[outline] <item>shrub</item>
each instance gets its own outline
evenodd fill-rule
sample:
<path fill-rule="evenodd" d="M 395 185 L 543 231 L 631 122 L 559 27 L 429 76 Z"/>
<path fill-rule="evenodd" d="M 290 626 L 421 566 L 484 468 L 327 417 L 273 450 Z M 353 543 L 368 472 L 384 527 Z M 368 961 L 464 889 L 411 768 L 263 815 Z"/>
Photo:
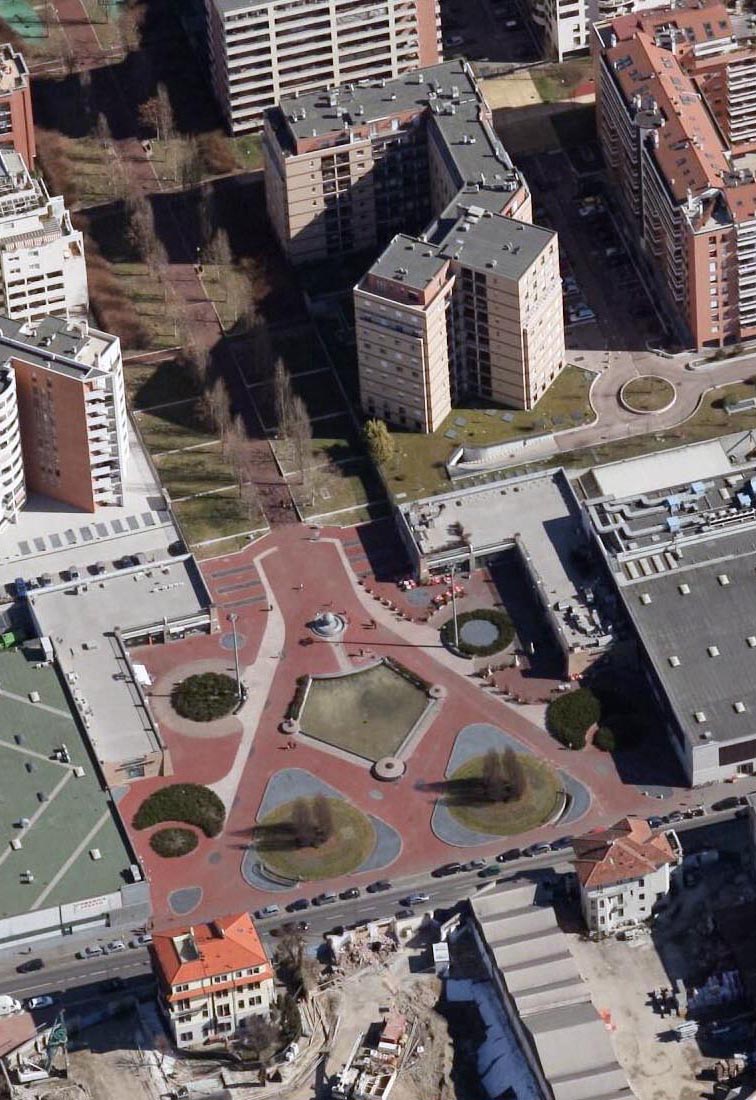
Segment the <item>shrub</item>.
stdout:
<path fill-rule="evenodd" d="M 507 647 L 514 638 L 514 627 L 511 620 L 505 611 L 491 608 L 482 608 L 474 611 L 466 612 L 458 615 L 457 620 L 459 631 L 459 642 L 455 646 L 454 633 L 454 623 L 453 618 L 444 623 L 440 630 L 441 640 L 447 647 L 455 649 L 460 653 L 469 656 L 488 656 L 498 652 Z M 484 646 L 477 646 L 465 642 L 462 637 L 462 628 L 465 623 L 475 620 L 482 620 L 494 624 L 498 631 L 498 636 L 491 644 Z"/>
<path fill-rule="evenodd" d="M 174 826 L 160 830 L 150 837 L 150 846 L 157 854 L 166 858 L 175 858 L 187 854 L 196 848 L 198 843 L 198 838 L 196 833 L 189 829 Z"/>
<path fill-rule="evenodd" d="M 546 722 L 549 732 L 560 742 L 570 748 L 582 748 L 585 744 L 585 736 L 589 728 L 599 721 L 601 710 L 599 700 L 588 688 L 581 688 L 558 697 L 549 703 L 546 714 Z"/>
<path fill-rule="evenodd" d="M 208 722 L 229 714 L 233 709 L 237 701 L 237 684 L 233 678 L 225 674 L 210 672 L 191 676 L 174 687 L 171 696 L 172 705 L 178 714 L 185 718 L 200 722 Z"/>
<path fill-rule="evenodd" d="M 613 730 L 606 726 L 601 726 L 597 731 L 593 739 L 593 743 L 599 750 L 607 752 L 614 752 L 617 746 L 616 742 L 616 738 Z"/>
<path fill-rule="evenodd" d="M 234 149 L 227 137 L 217 132 L 212 132 L 199 135 L 197 139 L 198 151 L 205 171 L 212 175 L 223 175 L 235 172 L 238 166 Z"/>
<path fill-rule="evenodd" d="M 201 829 L 208 838 L 218 835 L 223 827 L 225 816 L 225 808 L 219 796 L 205 786 L 191 783 L 172 785 L 159 789 L 145 799 L 137 810 L 132 822 L 134 828 L 140 830 L 164 822 L 183 822 Z"/>

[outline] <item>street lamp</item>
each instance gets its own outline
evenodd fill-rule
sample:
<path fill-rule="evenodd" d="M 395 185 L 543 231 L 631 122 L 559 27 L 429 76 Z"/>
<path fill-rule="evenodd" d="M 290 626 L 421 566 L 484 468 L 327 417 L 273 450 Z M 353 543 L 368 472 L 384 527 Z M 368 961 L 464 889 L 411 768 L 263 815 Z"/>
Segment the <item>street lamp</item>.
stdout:
<path fill-rule="evenodd" d="M 236 627 L 236 623 L 238 619 L 238 615 L 232 612 L 227 614 L 227 620 L 231 623 L 233 635 L 233 644 L 237 690 L 237 699 L 241 702 L 242 693 L 240 677 L 237 634 Z"/>
<path fill-rule="evenodd" d="M 455 649 L 459 649 L 459 638 L 457 612 L 455 586 L 456 563 L 452 563 L 451 568 L 451 582 L 452 604 L 453 616 L 454 638 L 454 643 Z"/>

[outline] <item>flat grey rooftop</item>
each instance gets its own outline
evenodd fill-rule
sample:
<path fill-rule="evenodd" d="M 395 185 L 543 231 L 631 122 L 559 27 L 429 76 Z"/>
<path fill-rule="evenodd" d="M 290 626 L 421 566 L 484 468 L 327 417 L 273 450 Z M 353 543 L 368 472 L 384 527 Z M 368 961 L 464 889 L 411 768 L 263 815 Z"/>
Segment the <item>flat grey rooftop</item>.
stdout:
<path fill-rule="evenodd" d="M 88 578 L 86 592 L 81 585 L 67 584 L 39 590 L 31 595 L 30 603 L 40 634 L 49 636 L 56 647 L 57 657 L 66 676 L 74 676 L 73 686 L 81 696 L 90 716 L 90 724 L 87 731 L 98 759 L 108 763 L 118 763 L 156 751 L 154 732 L 125 669 L 113 632 L 115 626 L 125 630 L 199 615 L 207 609 L 208 599 L 199 572 L 192 558 L 162 561 L 158 558 L 155 564 L 147 562 L 144 566 Z"/>
<path fill-rule="evenodd" d="M 479 555 L 512 546 L 518 537 L 532 568 L 538 575 L 544 596 L 550 606 L 564 605 L 558 612 L 560 625 L 570 643 L 585 644 L 599 629 L 584 604 L 584 582 L 575 568 L 572 554 L 582 541 L 578 503 L 562 470 L 550 470 L 542 473 L 507 479 L 420 500 L 401 506 L 400 513 L 420 554 L 431 562 L 463 549 L 460 528 L 466 533 Z"/>
<path fill-rule="evenodd" d="M 446 264 L 445 258 L 441 257 L 437 248 L 405 234 L 397 234 L 371 267 L 369 272 L 377 277 L 393 280 L 400 276 L 402 284 L 418 290 L 424 289 L 432 279 L 436 277 Z"/>
<path fill-rule="evenodd" d="M 623 589 L 626 606 L 686 736 L 695 745 L 710 740 L 728 742 L 752 738 L 756 701 L 756 551 L 753 532 L 699 544 L 695 549 L 700 560 L 694 564 L 687 552 L 683 560 L 684 568 L 637 581 Z"/>
<path fill-rule="evenodd" d="M 0 820 L 4 834 L 0 856 L 0 919 L 118 891 L 125 880 L 123 876 L 134 859 L 99 780 L 54 668 L 35 668 L 37 653 L 0 652 Z M 53 759 L 53 753 L 65 743 L 72 763 L 62 764 Z M 21 871 L 32 870 L 33 883 L 21 883 Z M 23 841 L 19 852 L 9 848 L 12 837 Z M 28 699 L 31 691 L 39 692 L 41 702 L 34 704 Z M 77 778 L 72 768 L 82 766 L 85 775 Z M 31 822 L 26 828 L 18 827 L 22 817 Z M 89 852 L 97 848 L 101 858 L 94 860 Z"/>
<path fill-rule="evenodd" d="M 82 323 L 52 316 L 46 316 L 31 325 L 27 322 L 0 316 L 0 361 L 4 361 L 15 355 L 33 364 L 38 364 L 59 373 L 81 378 L 102 374 L 97 361 L 98 354 L 114 343 L 117 338 L 94 329 L 88 329 L 85 336 L 82 331 Z"/>

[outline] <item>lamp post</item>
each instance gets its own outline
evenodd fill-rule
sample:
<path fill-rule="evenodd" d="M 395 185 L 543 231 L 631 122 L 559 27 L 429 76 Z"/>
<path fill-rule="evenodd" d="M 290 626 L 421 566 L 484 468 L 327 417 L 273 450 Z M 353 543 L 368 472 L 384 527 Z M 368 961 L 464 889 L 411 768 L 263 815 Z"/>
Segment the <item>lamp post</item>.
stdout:
<path fill-rule="evenodd" d="M 242 695 L 239 666 L 238 645 L 236 626 L 238 615 L 232 612 L 227 614 L 227 620 L 231 623 L 233 635 L 233 644 L 237 690 L 237 699 L 241 702 Z"/>
<path fill-rule="evenodd" d="M 455 586 L 456 563 L 452 563 L 451 568 L 451 581 L 452 603 L 453 616 L 454 636 L 454 641 L 455 649 L 459 649 L 459 638 L 457 612 Z"/>

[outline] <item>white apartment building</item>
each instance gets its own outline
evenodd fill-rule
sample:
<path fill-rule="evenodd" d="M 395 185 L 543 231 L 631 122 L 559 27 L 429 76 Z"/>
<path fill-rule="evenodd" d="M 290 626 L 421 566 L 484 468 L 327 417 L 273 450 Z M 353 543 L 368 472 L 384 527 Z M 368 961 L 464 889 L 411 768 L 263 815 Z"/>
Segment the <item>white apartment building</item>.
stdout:
<path fill-rule="evenodd" d="M 48 317 L 39 322 L 20 322 L 0 315 L 0 491 L 3 503 L 0 526 L 13 521 L 29 493 L 37 492 L 87 512 L 94 512 L 99 506 L 123 503 L 123 485 L 129 452 L 128 425 L 119 338 L 91 328 L 87 322 Z"/>
<path fill-rule="evenodd" d="M 658 0 L 529 0 L 530 17 L 543 33 L 545 52 L 558 61 L 589 53 L 591 25 L 595 22 L 658 6 Z"/>
<path fill-rule="evenodd" d="M 575 857 L 573 861 L 579 884 L 582 912 L 588 930 L 603 935 L 609 935 L 642 922 L 650 917 L 654 907 L 670 890 L 670 870 L 681 862 L 682 854 L 678 839 L 673 830 L 654 834 L 645 820 L 627 816 L 606 830 L 596 830 L 576 839 L 573 843 Z"/>
<path fill-rule="evenodd" d="M 82 232 L 74 229 L 62 197 L 49 197 L 42 181 L 31 177 L 18 153 L 9 148 L 0 149 L 0 312 L 14 319 L 36 321 L 49 314 L 86 318 L 88 309 L 88 292 Z"/>
<path fill-rule="evenodd" d="M 275 998 L 272 968 L 250 915 L 245 913 L 217 918 L 208 923 L 170 930 L 153 937 L 154 960 L 159 986 L 159 1002 L 167 1018 L 176 1046 L 182 1049 L 214 1045 L 243 1034 L 249 1020 L 260 1015 L 268 1016 Z"/>
<path fill-rule="evenodd" d="M 229 129 L 234 135 L 261 129 L 263 112 L 285 96 L 366 80 L 391 79 L 420 66 L 436 64 L 442 58 L 439 0 L 205 0 L 212 87 Z"/>

